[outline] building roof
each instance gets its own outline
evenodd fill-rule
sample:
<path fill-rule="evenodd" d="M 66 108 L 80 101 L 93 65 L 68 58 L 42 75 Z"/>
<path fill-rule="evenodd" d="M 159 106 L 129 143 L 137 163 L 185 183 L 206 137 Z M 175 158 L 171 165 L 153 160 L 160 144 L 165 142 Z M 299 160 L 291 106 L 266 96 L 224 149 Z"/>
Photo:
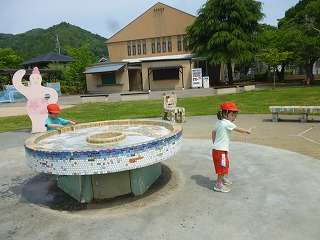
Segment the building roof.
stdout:
<path fill-rule="evenodd" d="M 72 58 L 64 55 L 61 55 L 57 53 L 50 52 L 41 55 L 29 60 L 22 63 L 22 65 L 26 65 L 40 63 L 50 63 L 54 62 L 63 63 L 74 62 L 76 61 Z"/>
<path fill-rule="evenodd" d="M 126 64 L 124 63 L 122 64 L 112 64 L 100 65 L 94 66 L 91 68 L 85 71 L 84 74 L 102 73 L 105 72 L 115 72 L 120 70 L 123 69 Z"/>
<path fill-rule="evenodd" d="M 134 63 L 138 63 L 152 61 L 172 60 L 176 60 L 191 59 L 197 56 L 195 55 L 197 54 L 179 54 L 177 55 L 158 56 L 152 57 L 139 58 L 123 59 L 122 62 Z"/>
<path fill-rule="evenodd" d="M 0 75 L 12 74 L 16 73 L 16 72 L 21 69 L 0 69 Z M 42 74 L 46 74 L 57 73 L 61 72 L 60 70 L 46 69 L 38 69 L 41 75 Z M 31 75 L 33 70 L 34 69 L 23 69 L 26 71 L 26 75 Z"/>
<path fill-rule="evenodd" d="M 162 37 L 165 31 L 167 36 L 179 35 L 185 34 L 185 27 L 192 24 L 197 17 L 192 15 L 175 8 L 169 6 L 160 2 L 158 2 L 126 26 L 120 30 L 112 36 L 106 41 L 107 44 L 120 42 L 123 41 L 133 40 L 137 37 L 134 36 L 139 36 L 139 39 L 145 39 L 158 37 Z M 160 16 L 163 16 L 163 18 L 159 19 Z M 176 16 L 173 18 L 169 16 Z M 169 28 L 166 26 L 172 26 Z"/>

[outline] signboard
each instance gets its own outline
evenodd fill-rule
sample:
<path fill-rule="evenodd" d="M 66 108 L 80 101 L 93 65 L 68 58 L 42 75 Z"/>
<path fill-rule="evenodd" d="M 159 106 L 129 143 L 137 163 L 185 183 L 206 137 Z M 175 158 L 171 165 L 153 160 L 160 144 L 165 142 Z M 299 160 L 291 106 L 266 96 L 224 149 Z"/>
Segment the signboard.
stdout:
<path fill-rule="evenodd" d="M 196 68 L 191 70 L 191 88 L 202 88 L 202 69 L 200 68 Z"/>

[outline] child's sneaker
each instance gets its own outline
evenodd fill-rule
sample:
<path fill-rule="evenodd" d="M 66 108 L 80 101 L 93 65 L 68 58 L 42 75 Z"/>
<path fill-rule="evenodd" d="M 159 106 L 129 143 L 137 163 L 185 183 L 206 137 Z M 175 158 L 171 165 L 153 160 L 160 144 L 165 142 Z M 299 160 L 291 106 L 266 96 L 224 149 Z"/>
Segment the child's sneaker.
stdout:
<path fill-rule="evenodd" d="M 215 184 L 213 188 L 214 191 L 226 193 L 230 191 L 231 190 L 222 184 L 219 186 L 218 186 Z"/>
<path fill-rule="evenodd" d="M 232 185 L 232 181 L 229 180 L 225 177 L 223 177 L 222 183 L 227 186 L 228 186 Z"/>

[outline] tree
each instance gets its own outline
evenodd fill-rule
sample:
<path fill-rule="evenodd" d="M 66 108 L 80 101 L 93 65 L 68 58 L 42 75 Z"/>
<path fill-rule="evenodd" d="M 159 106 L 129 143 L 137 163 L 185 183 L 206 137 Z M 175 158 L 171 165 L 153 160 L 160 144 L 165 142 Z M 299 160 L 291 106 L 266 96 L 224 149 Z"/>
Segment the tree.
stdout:
<path fill-rule="evenodd" d="M 16 55 L 14 51 L 10 48 L 0 48 L 0 69 L 7 69 L 20 68 L 23 61 L 23 60 L 20 56 Z"/>
<path fill-rule="evenodd" d="M 263 61 L 267 63 L 268 67 L 273 67 L 274 86 L 275 88 L 275 78 L 276 72 L 279 72 L 278 67 L 280 65 L 284 62 L 289 58 L 291 57 L 293 53 L 291 52 L 286 51 L 284 52 L 279 52 L 278 50 L 273 48 L 266 51 L 265 52 L 258 55 L 260 61 Z"/>
<path fill-rule="evenodd" d="M 287 29 L 286 34 L 283 35 L 284 42 L 288 50 L 294 52 L 295 60 L 295 64 L 300 64 L 305 68 L 307 76 L 313 84 L 314 83 L 313 66 L 315 62 L 320 56 L 320 47 L 319 32 L 316 30 L 320 28 L 320 0 L 300 0 L 295 6 L 289 9 L 286 13 L 284 18 L 280 19 L 279 24 L 280 29 Z"/>
<path fill-rule="evenodd" d="M 16 55 L 14 51 L 10 48 L 0 48 L 0 69 L 10 69 L 21 68 L 21 64 L 23 61 L 23 60 L 20 56 Z M 1 85 L 5 85 L 10 84 L 11 80 L 11 79 L 10 75 L 6 76 L 1 76 L 0 81 Z"/>
<path fill-rule="evenodd" d="M 281 65 L 280 69 L 277 67 L 275 71 L 277 75 L 279 81 L 282 81 L 284 79 L 285 71 L 285 67 L 291 62 L 293 62 L 293 56 L 292 51 L 288 51 L 288 43 L 284 41 L 283 36 L 287 34 L 287 30 L 282 28 L 282 29 L 265 24 L 262 24 L 263 30 L 262 34 L 264 47 L 262 51 L 257 54 L 257 60 L 263 61 L 267 63 L 269 67 L 272 67 Z"/>
<path fill-rule="evenodd" d="M 61 77 L 61 89 L 63 92 L 74 93 L 80 93 L 86 91 L 86 77 L 84 73 L 85 68 L 98 61 L 98 57 L 95 57 L 89 48 L 88 44 L 78 48 L 69 47 L 71 46 L 66 46 L 67 51 L 69 56 L 76 60 L 75 62 L 70 62 L 65 66 L 61 66 L 53 64 L 49 65 L 50 69 L 60 70 L 62 72 Z"/>
<path fill-rule="evenodd" d="M 101 58 L 103 56 L 108 56 L 108 51 L 105 43 L 107 39 L 98 35 L 65 22 L 61 22 L 60 24 L 44 29 L 33 29 L 21 34 L 15 34 L 17 35 L 0 33 L 0 48 L 10 48 L 14 50 L 16 54 L 27 60 L 31 59 L 47 52 L 59 52 L 56 46 L 57 42 L 57 35 L 59 39 L 61 54 L 66 56 L 67 52 L 64 46 L 70 46 L 76 48 L 83 46 L 85 44 L 89 44 L 89 48 L 94 55 Z"/>
<path fill-rule="evenodd" d="M 78 92 L 85 92 L 86 90 L 86 77 L 84 73 L 86 67 L 98 61 L 98 58 L 94 56 L 90 50 L 89 49 L 89 45 L 87 44 L 79 48 L 74 48 L 67 46 L 66 48 L 68 52 L 68 55 L 76 60 L 77 61 L 68 63 L 69 68 L 68 68 L 66 73 L 65 74 L 70 83 L 74 84 L 74 85 L 78 86 Z"/>
<path fill-rule="evenodd" d="M 229 83 L 233 84 L 232 63 L 241 64 L 252 61 L 254 56 L 261 47 L 261 39 L 259 33 L 261 29 L 258 21 L 262 19 L 264 15 L 261 11 L 262 6 L 260 2 L 252 0 L 208 0 L 198 11 L 198 16 L 193 24 L 186 28 L 186 33 L 187 49 L 195 53 L 200 56 L 206 57 L 211 65 L 227 64 Z"/>

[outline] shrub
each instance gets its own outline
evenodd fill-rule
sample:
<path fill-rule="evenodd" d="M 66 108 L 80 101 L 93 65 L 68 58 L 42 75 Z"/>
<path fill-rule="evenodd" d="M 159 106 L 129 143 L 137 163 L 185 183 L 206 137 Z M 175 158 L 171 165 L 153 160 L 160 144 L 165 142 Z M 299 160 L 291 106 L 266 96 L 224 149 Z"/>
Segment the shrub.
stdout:
<path fill-rule="evenodd" d="M 70 86 L 64 85 L 62 86 L 61 87 L 61 93 L 68 94 L 77 94 L 78 92 L 78 90 L 76 86 Z"/>
<path fill-rule="evenodd" d="M 293 71 L 291 70 L 285 70 L 285 73 L 283 74 L 288 75 L 293 75 Z"/>
<path fill-rule="evenodd" d="M 267 80 L 268 72 L 255 72 L 255 76 L 254 77 L 256 82 L 266 82 Z"/>

